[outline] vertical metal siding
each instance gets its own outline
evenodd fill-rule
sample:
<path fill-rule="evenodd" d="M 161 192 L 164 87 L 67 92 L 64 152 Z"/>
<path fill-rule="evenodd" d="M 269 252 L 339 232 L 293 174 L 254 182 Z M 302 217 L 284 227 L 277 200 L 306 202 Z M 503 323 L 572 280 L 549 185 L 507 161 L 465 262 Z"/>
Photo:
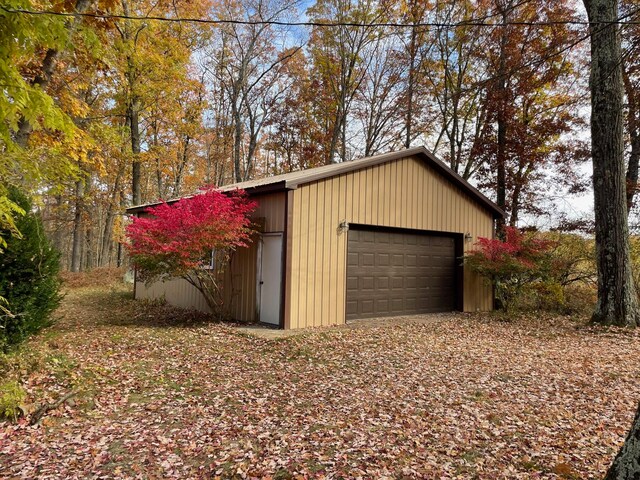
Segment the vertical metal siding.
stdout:
<path fill-rule="evenodd" d="M 242 321 L 252 321 L 256 320 L 257 246 L 260 237 L 256 235 L 249 247 L 239 249 L 232 255 L 230 267 L 224 279 L 225 302 L 228 312 L 232 318 Z M 143 299 L 159 299 L 164 298 L 168 303 L 185 308 L 194 308 L 208 313 L 208 307 L 200 292 L 183 279 L 178 278 L 162 282 L 155 282 L 149 285 L 140 282 L 136 283 L 136 298 Z M 251 218 L 256 222 L 264 218 L 264 232 L 283 232 L 285 228 L 285 192 L 278 192 L 254 197 L 258 205 Z"/>
<path fill-rule="evenodd" d="M 346 247 L 347 233 L 338 231 L 338 225 L 342 220 L 352 223 L 459 233 L 471 233 L 473 240 L 465 243 L 465 250 L 470 249 L 479 236 L 491 237 L 493 230 L 493 216 L 474 199 L 419 160 L 411 157 L 301 186 L 290 193 L 290 254 L 288 268 L 289 286 L 286 298 L 285 325 L 295 328 L 330 325 L 343 323 L 345 316 Z M 466 270 L 464 276 L 464 311 L 490 310 L 492 306 L 492 289 L 477 276 Z"/>
<path fill-rule="evenodd" d="M 294 215 L 293 202 L 293 196 L 294 192 L 290 191 L 286 192 L 287 200 L 285 203 L 289 211 L 285 212 L 286 218 L 286 250 L 285 254 L 286 258 L 284 274 L 286 279 L 285 281 L 284 312 L 284 328 L 287 329 L 292 328 L 290 321 L 291 317 L 290 312 L 291 307 L 290 300 L 292 294 L 293 288 L 297 288 L 297 284 L 293 285 L 293 273 L 291 269 L 291 258 L 293 258 L 293 244 L 292 240 L 294 231 L 294 226 L 293 219 Z M 296 276 L 296 280 L 298 280 L 298 276 Z"/>
<path fill-rule="evenodd" d="M 164 300 L 169 304 L 184 308 L 191 308 L 206 312 L 210 311 L 201 293 L 185 280 L 180 278 L 176 278 L 167 280 L 163 282 L 154 282 L 148 285 L 138 280 L 135 286 L 135 298 L 139 300 Z"/>

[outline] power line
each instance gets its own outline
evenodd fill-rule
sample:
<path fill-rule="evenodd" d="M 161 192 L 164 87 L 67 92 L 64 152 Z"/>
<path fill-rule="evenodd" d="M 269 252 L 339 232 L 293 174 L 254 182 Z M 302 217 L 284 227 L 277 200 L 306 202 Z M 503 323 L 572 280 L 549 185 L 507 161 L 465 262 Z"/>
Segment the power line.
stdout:
<path fill-rule="evenodd" d="M 118 14 L 83 12 L 58 12 L 50 10 L 37 10 L 17 9 L 0 6 L 6 13 L 39 16 L 80 17 L 108 20 L 157 21 L 175 23 L 191 23 L 215 25 L 235 25 L 262 26 L 266 25 L 292 27 L 323 27 L 328 28 L 337 27 L 374 28 L 412 28 L 427 27 L 452 29 L 466 26 L 496 28 L 512 26 L 560 26 L 564 25 L 587 26 L 597 25 L 586 21 L 577 20 L 535 21 L 516 21 L 496 23 L 488 23 L 482 20 L 473 19 L 468 21 L 452 22 L 418 22 L 414 23 L 392 22 L 375 22 L 369 23 L 326 21 L 310 21 L 296 22 L 273 20 L 245 20 L 223 19 L 212 19 L 189 17 L 137 16 Z M 618 20 L 609 22 L 599 22 L 598 25 L 640 25 L 640 21 Z"/>

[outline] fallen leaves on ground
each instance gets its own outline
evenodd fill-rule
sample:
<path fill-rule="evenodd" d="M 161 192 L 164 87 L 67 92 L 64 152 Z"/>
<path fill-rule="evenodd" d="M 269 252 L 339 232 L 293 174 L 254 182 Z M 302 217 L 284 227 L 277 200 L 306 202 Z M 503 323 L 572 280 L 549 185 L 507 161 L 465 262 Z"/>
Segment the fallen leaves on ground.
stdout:
<path fill-rule="evenodd" d="M 630 425 L 640 393 L 640 337 L 636 332 L 582 328 L 566 318 L 524 318 L 508 324 L 480 315 L 447 315 L 429 322 L 377 325 L 373 327 L 323 329 L 284 339 L 269 340 L 244 334 L 232 325 L 209 323 L 201 316 L 161 306 L 132 301 L 122 288 L 102 291 L 94 288 L 70 290 L 59 312 L 61 321 L 29 344 L 30 349 L 53 349 L 69 373 L 57 376 L 55 362 L 42 369 L 24 374 L 23 381 L 32 401 L 54 401 L 71 388 L 81 388 L 80 398 L 49 413 L 40 426 L 29 426 L 26 420 L 16 424 L 0 424 L 0 476 L 15 478 L 439 478 L 576 478 L 601 478 Z"/>

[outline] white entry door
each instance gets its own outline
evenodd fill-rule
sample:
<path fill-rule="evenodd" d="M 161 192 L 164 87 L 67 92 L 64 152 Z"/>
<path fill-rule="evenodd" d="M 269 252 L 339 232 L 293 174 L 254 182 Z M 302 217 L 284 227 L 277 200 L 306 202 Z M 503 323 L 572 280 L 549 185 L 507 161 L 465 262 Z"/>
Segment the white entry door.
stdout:
<path fill-rule="evenodd" d="M 281 233 L 263 234 L 262 238 L 261 263 L 259 284 L 260 290 L 260 321 L 266 323 L 276 325 L 280 325 L 281 284 L 282 282 L 282 254 L 283 238 Z"/>

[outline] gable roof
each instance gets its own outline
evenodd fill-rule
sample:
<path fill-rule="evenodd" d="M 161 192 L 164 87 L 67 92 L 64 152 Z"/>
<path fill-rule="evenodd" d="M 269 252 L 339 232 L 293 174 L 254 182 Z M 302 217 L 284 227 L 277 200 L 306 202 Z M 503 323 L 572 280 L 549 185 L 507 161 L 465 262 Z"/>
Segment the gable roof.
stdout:
<path fill-rule="evenodd" d="M 494 203 L 424 147 L 421 146 L 340 163 L 327 165 L 309 169 L 253 180 L 231 184 L 219 187 L 220 191 L 230 191 L 238 189 L 243 189 L 250 195 L 294 189 L 301 185 L 355 171 L 412 156 L 420 158 L 454 184 L 470 195 L 474 199 L 493 213 L 494 217 L 504 217 L 506 213 Z M 159 201 L 127 208 L 126 212 L 130 214 L 141 212 L 147 208 L 161 203 Z M 178 198 L 167 201 L 171 203 L 177 201 Z M 187 198 L 194 195 L 189 195 L 181 198 Z"/>

